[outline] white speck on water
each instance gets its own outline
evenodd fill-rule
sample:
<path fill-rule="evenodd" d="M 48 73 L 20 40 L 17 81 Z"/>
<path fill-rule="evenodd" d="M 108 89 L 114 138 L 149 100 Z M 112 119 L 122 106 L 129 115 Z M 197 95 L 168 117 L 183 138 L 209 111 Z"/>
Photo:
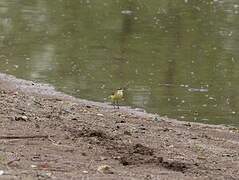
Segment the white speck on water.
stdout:
<path fill-rule="evenodd" d="M 188 85 L 181 84 L 180 87 L 186 87 L 186 88 L 190 86 Z"/>
<path fill-rule="evenodd" d="M 215 98 L 211 97 L 209 97 L 209 100 L 217 100 Z"/>
<path fill-rule="evenodd" d="M 238 8 L 239 6 L 238 4 L 234 4 L 233 8 L 234 6 L 234 8 Z"/>
<path fill-rule="evenodd" d="M 195 7 L 196 10 L 201 11 L 201 8 L 197 6 L 198 7 Z"/>
<path fill-rule="evenodd" d="M 188 91 L 191 92 L 208 92 L 208 89 L 204 88 L 189 88 Z"/>
<path fill-rule="evenodd" d="M 105 88 L 105 84 L 104 84 L 99 88 L 104 89 Z"/>
<path fill-rule="evenodd" d="M 138 69 L 135 69 L 135 74 L 138 74 Z"/>
<path fill-rule="evenodd" d="M 231 37 L 233 33 L 232 31 L 230 32 L 229 32 L 228 36 Z"/>
<path fill-rule="evenodd" d="M 131 15 L 133 12 L 130 10 L 123 10 L 122 9 L 121 14 L 127 15 Z"/>

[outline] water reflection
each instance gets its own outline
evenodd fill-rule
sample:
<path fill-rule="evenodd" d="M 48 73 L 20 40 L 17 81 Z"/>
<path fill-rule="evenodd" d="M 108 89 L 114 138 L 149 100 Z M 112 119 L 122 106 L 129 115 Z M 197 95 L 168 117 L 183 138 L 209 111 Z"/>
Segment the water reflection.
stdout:
<path fill-rule="evenodd" d="M 239 56 L 238 49 L 239 25 L 238 17 L 239 5 L 236 0 L 219 1 L 205 0 L 199 1 L 193 0 L 183 1 L 163 0 L 146 2 L 142 0 L 134 1 L 129 0 L 117 1 L 104 0 L 100 1 L 67 1 L 61 0 L 49 1 L 45 0 L 35 1 L 1 0 L 0 5 L 0 68 L 2 72 L 10 73 L 22 78 L 51 83 L 61 90 L 76 96 L 99 101 L 104 101 L 114 88 L 127 86 L 128 90 L 125 104 L 137 107 L 142 107 L 152 112 L 157 112 L 163 115 L 185 120 L 202 122 L 239 125 L 238 118 L 238 112 L 239 104 L 237 92 L 238 86 L 239 67 L 237 62 Z"/>

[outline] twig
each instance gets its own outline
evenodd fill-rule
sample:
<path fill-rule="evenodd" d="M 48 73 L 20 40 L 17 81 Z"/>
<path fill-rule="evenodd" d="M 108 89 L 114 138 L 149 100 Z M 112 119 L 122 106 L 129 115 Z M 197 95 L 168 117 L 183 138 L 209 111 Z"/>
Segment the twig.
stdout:
<path fill-rule="evenodd" d="M 36 168 L 39 170 L 51 171 L 60 172 L 69 172 L 69 170 L 56 168 Z"/>
<path fill-rule="evenodd" d="M 54 140 L 50 137 L 48 137 L 48 140 L 52 142 L 53 145 L 67 148 L 73 148 L 74 151 L 74 146 L 64 145 L 58 144 L 60 143 Z"/>
<path fill-rule="evenodd" d="M 17 161 L 20 161 L 20 158 L 17 158 L 12 160 L 8 162 L 7 161 L 7 165 L 11 165 L 13 163 Z"/>
<path fill-rule="evenodd" d="M 47 135 L 31 135 L 27 136 L 0 136 L 0 139 L 27 139 L 42 138 L 48 138 L 51 136 Z"/>
<path fill-rule="evenodd" d="M 87 167 L 87 169 L 89 169 L 93 162 L 93 160 L 91 159 Z"/>

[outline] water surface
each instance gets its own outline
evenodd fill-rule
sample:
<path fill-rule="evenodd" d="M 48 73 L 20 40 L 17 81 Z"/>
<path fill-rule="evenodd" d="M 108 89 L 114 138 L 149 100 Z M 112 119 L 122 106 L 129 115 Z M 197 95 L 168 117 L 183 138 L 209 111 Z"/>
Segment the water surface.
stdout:
<path fill-rule="evenodd" d="M 21 78 L 53 84 L 57 89 L 78 97 L 98 101 L 105 101 L 114 88 L 127 87 L 127 97 L 123 104 L 146 109 L 147 111 L 174 118 L 190 121 L 218 124 L 239 125 L 239 100 L 238 96 L 239 82 L 239 4 L 238 0 L 153 0 L 149 1 L 143 0 L 76 0 L 72 1 L 62 0 L 37 0 L 0 0 L 0 71 L 11 74 Z"/>

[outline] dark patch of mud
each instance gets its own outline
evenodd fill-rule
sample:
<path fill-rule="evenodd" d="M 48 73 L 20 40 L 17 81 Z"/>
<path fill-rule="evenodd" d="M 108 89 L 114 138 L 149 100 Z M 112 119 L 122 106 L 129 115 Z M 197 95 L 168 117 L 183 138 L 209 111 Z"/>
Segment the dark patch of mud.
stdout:
<path fill-rule="evenodd" d="M 182 162 L 164 160 L 164 158 L 160 156 L 155 155 L 155 150 L 139 143 L 134 144 L 132 145 L 121 142 L 120 140 L 121 139 L 116 136 L 112 136 L 100 130 L 91 129 L 89 128 L 84 127 L 80 129 L 70 128 L 64 130 L 68 131 L 73 138 L 78 138 L 82 137 L 87 138 L 88 142 L 91 144 L 99 145 L 103 146 L 108 153 L 111 157 L 118 157 L 119 162 L 124 166 L 144 164 L 146 165 L 149 164 L 153 164 L 170 170 L 184 172 L 190 167 L 190 165 Z"/>
<path fill-rule="evenodd" d="M 65 128 L 64 130 L 69 132 L 70 134 L 73 138 L 86 137 L 95 137 L 102 140 L 105 139 L 105 140 L 108 139 L 114 139 L 114 138 L 107 135 L 103 131 L 99 130 L 92 129 L 85 127 L 84 127 L 80 129 L 70 128 Z"/>

